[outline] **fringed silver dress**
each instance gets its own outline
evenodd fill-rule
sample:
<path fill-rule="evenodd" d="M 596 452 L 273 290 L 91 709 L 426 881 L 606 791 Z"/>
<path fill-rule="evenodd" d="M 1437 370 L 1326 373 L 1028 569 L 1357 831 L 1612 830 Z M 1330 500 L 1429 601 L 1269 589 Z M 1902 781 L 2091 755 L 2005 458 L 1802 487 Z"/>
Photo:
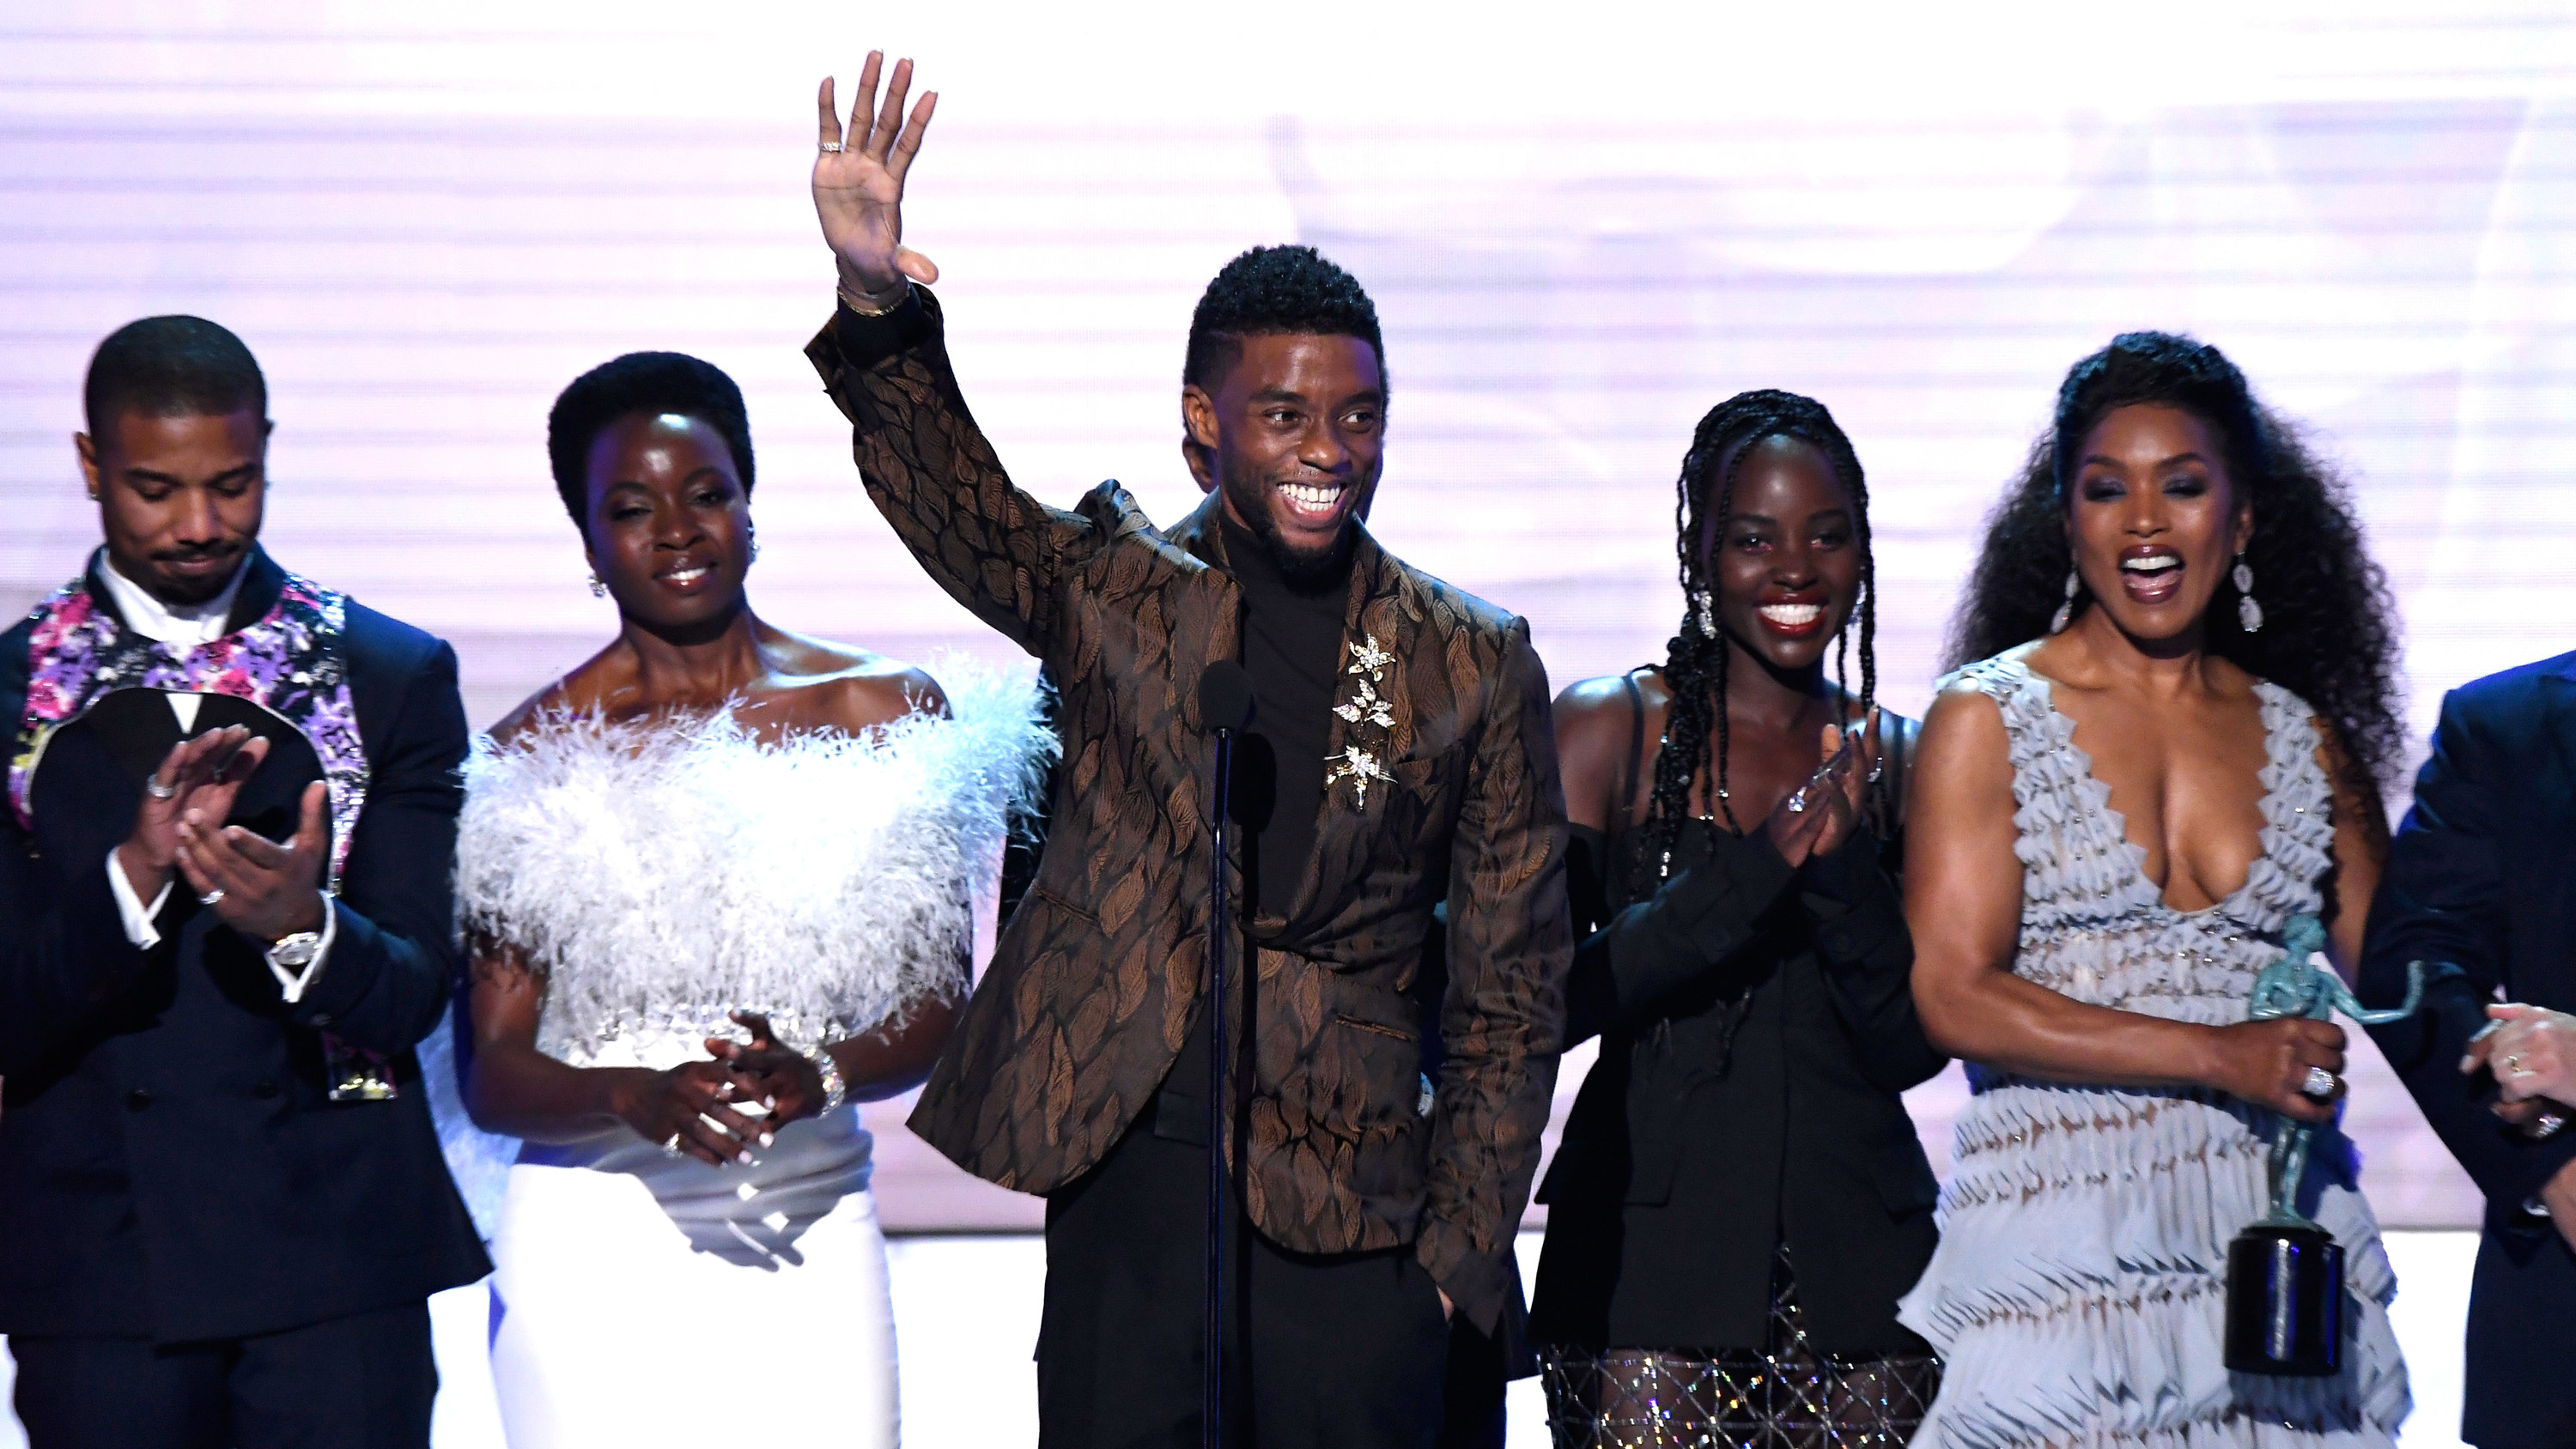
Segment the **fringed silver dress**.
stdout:
<path fill-rule="evenodd" d="M 1899 1316 L 1944 1356 L 1944 1381 L 1915 1445 L 2200 1448 L 2216 1446 L 2390 1446 L 2409 1405 L 2407 1377 L 2387 1316 L 2396 1286 L 2348 1139 L 2320 1129 L 2299 1201 L 2346 1249 L 2348 1336 L 2339 1377 L 2306 1380 L 2229 1374 L 2222 1361 L 2225 1253 L 2232 1237 L 2268 1211 L 2267 1142 L 2279 1119 L 2215 1090 L 2076 1085 L 2035 1080 L 1970 1065 L 1973 1099 L 1957 1121 L 1953 1168 L 1941 1194 L 1941 1245 Z M 2331 843 L 2330 796 L 2310 707 L 2287 690 L 2258 681 L 2268 754 L 2261 776 L 2262 851 L 2242 888 L 2212 907 L 2187 913 L 2166 905 L 2050 693 L 2049 682 L 2006 654 L 1952 677 L 1996 700 L 2008 732 L 2025 887 L 2015 973 L 2079 1002 L 2215 1026 L 2245 1020 L 2254 976 L 2282 955 L 2281 930 L 2293 915 L 2318 911 Z"/>

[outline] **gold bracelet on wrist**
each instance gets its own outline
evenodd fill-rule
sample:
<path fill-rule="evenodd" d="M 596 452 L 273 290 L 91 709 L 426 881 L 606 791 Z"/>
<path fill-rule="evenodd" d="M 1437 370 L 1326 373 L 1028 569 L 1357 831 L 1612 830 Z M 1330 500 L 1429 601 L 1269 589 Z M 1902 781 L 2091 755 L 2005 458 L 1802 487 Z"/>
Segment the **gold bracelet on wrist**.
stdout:
<path fill-rule="evenodd" d="M 889 314 L 910 298 L 912 285 L 910 279 L 899 279 L 895 286 L 882 293 L 868 293 L 855 290 L 847 280 L 840 281 L 836 287 L 837 297 L 841 304 L 857 315 L 864 317 L 881 317 Z"/>

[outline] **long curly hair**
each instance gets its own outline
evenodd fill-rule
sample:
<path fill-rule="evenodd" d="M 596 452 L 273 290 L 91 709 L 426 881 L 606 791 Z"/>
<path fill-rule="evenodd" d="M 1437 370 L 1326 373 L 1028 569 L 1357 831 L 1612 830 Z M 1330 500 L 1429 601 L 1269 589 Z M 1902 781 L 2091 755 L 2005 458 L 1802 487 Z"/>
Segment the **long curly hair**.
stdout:
<path fill-rule="evenodd" d="M 2254 528 L 2245 554 L 2262 614 L 2259 632 L 2240 628 L 2232 579 L 2214 597 L 2205 619 L 2205 650 L 2298 694 L 2330 724 L 2340 748 L 2343 782 L 2375 807 L 2403 760 L 2404 735 L 2397 704 L 2399 624 L 2384 572 L 2370 557 L 2347 490 L 2306 446 L 2296 430 L 2261 404 L 2238 368 L 2213 346 L 2164 332 L 2130 332 L 2073 365 L 2061 386 L 2051 427 L 2034 444 L 2019 478 L 1989 519 L 1982 551 L 1949 633 L 1945 669 L 1981 660 L 2046 634 L 2074 567 L 2065 516 L 2082 445 L 2102 419 L 2118 407 L 2152 403 L 2187 411 L 2216 431 L 2230 483 L 2250 496 Z M 2088 590 L 2072 601 L 2078 614 L 2092 602 Z"/>
<path fill-rule="evenodd" d="M 1848 667 L 1857 625 L 1863 716 L 1875 699 L 1875 580 L 1865 475 L 1850 442 L 1823 403 L 1776 389 L 1742 392 L 1711 409 L 1699 423 L 1677 479 L 1676 546 L 1685 613 L 1661 671 L 1671 699 L 1646 825 L 1648 850 L 1667 859 L 1690 812 L 1692 783 L 1707 777 L 1718 810 L 1730 828 L 1743 833 L 1729 799 L 1727 686 L 1729 653 L 1723 631 L 1704 627 L 1697 601 L 1716 587 L 1707 567 L 1705 536 L 1731 513 L 1737 472 L 1753 444 L 1777 437 L 1796 439 L 1819 450 L 1850 497 L 1860 568 L 1858 596 L 1836 639 L 1835 680 L 1848 698 Z M 1871 807 L 1884 829 L 1888 806 L 1875 788 Z"/>

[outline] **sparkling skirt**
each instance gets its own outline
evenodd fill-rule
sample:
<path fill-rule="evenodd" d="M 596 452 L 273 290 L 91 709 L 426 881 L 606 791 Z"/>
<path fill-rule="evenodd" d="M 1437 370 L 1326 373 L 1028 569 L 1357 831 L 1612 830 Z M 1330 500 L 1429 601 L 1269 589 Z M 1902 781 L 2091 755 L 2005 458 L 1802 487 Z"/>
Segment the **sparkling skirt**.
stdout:
<path fill-rule="evenodd" d="M 1927 1355 L 1849 1357 L 1818 1352 L 1807 1342 L 1787 1255 L 1775 1257 L 1768 1343 L 1764 1351 L 1549 1347 L 1539 1350 L 1555 1449 L 1899 1449 L 1911 1439 L 1939 1385 L 1939 1360 Z"/>

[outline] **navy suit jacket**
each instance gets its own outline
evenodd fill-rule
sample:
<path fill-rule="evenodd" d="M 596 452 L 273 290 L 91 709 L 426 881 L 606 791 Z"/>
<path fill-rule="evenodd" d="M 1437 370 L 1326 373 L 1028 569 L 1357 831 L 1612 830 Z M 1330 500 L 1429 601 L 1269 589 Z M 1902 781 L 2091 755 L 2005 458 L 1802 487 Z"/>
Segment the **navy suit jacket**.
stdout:
<path fill-rule="evenodd" d="M 33 839 L 8 815 L 0 826 L 0 1334 L 137 1336 L 169 1342 L 245 1337 L 413 1301 L 482 1276 L 489 1267 L 441 1156 L 412 1047 L 441 1021 L 457 962 L 451 923 L 452 854 L 467 737 L 451 648 L 429 635 L 352 603 L 341 644 L 372 782 L 341 880 L 333 949 L 301 1001 L 288 1006 L 256 943 L 231 931 L 180 882 L 157 920 L 163 941 L 147 952 L 130 944 L 106 878 L 106 856 L 128 833 L 140 794 L 131 757 L 64 731 L 46 749 Z M 326 1096 L 322 1027 L 392 1059 L 400 1091 L 391 1101 L 334 1103 Z M 278 822 L 303 786 L 277 753 L 243 790 L 234 820 Z M 0 635 L 0 727 L 13 729 L 25 712 L 31 625 Z M 230 622 L 240 628 L 274 604 L 284 575 L 263 553 L 252 561 Z"/>
<path fill-rule="evenodd" d="M 2500 997 L 2576 1012 L 2576 653 L 2477 680 L 2450 693 L 2370 916 L 2359 994 L 2374 1008 L 2399 1004 L 2410 960 L 2459 966 L 2428 987 L 2427 1013 L 2370 1031 L 2432 1124 L 2487 1198 L 2483 1238 L 2474 1280 L 2466 1345 L 2464 1439 L 2485 1449 L 2576 1444 L 2576 1377 L 2564 1372 L 2565 1346 L 2576 1339 L 2576 1258 L 2549 1223 L 2522 1211 L 2524 1203 L 2576 1155 L 2576 1130 L 2536 1143 L 2491 1115 L 2497 1092 L 2490 1074 L 2463 1075 L 2456 1068 L 2467 1039 L 2487 1022 L 2482 1007 Z"/>

